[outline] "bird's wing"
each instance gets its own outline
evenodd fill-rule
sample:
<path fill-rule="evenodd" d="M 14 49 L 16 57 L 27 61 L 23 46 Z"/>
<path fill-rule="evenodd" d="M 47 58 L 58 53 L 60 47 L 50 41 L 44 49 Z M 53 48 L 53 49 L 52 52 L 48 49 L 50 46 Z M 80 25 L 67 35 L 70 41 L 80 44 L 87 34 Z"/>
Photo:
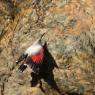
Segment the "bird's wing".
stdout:
<path fill-rule="evenodd" d="M 27 58 L 28 55 L 26 54 L 22 54 L 18 59 L 16 62 L 16 64 L 20 63 L 22 61 Z"/>

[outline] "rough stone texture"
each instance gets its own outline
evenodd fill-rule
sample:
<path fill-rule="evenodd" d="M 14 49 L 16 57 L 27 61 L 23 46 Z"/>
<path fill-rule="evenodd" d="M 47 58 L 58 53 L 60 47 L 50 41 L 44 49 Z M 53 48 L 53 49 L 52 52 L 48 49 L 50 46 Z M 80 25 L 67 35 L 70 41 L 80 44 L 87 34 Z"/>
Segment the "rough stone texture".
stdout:
<path fill-rule="evenodd" d="M 43 88 L 45 89 L 45 93 L 42 92 L 38 87 L 32 88 L 30 86 L 30 81 L 31 79 L 30 74 L 31 70 L 28 68 L 23 74 L 19 73 L 16 71 L 17 67 L 15 64 L 15 62 L 19 55 L 40 36 L 43 32 L 47 32 L 47 33 L 43 39 L 47 41 L 49 50 L 55 59 L 60 69 L 60 71 L 56 69 L 54 69 L 54 71 L 55 79 L 59 88 L 67 95 L 75 95 L 79 94 L 88 95 L 95 95 L 95 0 L 0 0 L 0 95 L 58 95 L 58 93 L 52 89 L 44 82 L 43 83 Z"/>

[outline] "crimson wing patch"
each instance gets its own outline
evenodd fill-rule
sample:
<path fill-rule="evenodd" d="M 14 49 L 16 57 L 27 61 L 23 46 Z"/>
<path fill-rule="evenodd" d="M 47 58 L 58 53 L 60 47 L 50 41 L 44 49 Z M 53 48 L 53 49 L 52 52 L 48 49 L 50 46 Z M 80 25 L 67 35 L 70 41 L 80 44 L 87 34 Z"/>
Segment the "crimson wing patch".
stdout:
<path fill-rule="evenodd" d="M 45 50 L 41 49 L 38 54 L 34 55 L 31 57 L 33 62 L 36 64 L 41 64 L 43 62 L 44 58 L 44 51 Z"/>

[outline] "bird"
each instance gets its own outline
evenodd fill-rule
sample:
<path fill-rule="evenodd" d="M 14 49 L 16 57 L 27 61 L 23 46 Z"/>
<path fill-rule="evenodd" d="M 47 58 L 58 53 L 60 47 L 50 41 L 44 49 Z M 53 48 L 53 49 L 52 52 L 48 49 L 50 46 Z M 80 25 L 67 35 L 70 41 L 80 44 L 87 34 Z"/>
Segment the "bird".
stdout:
<path fill-rule="evenodd" d="M 44 43 L 42 43 L 42 39 L 41 41 L 42 37 L 46 34 L 44 33 L 43 33 L 40 38 L 35 41 L 31 46 L 27 48 L 23 54 L 21 54 L 21 55 L 16 62 L 16 64 L 18 64 L 22 61 L 24 61 L 24 65 L 23 63 L 18 69 L 21 73 L 22 72 L 27 68 L 28 64 L 36 74 L 37 73 L 39 72 L 37 71 L 42 63 L 43 63 L 44 57 L 45 56 L 44 53 Z"/>
<path fill-rule="evenodd" d="M 54 76 L 53 71 L 54 67 L 58 68 L 58 67 L 54 59 L 49 51 L 48 52 L 47 44 L 46 42 L 42 43 L 42 39 L 41 41 L 42 37 L 46 34 L 44 33 L 41 37 L 34 42 L 31 46 L 26 49 L 24 53 L 20 56 L 16 62 L 16 64 L 18 64 L 22 61 L 25 63 L 22 63 L 18 69 L 18 71 L 23 72 L 29 65 L 32 69 L 32 71 L 31 75 L 32 79 L 31 83 L 31 87 L 33 87 L 37 85 L 40 79 L 41 81 L 42 77 L 46 83 L 47 81 L 48 85 L 49 85 L 59 93 L 61 93 L 54 79 Z"/>

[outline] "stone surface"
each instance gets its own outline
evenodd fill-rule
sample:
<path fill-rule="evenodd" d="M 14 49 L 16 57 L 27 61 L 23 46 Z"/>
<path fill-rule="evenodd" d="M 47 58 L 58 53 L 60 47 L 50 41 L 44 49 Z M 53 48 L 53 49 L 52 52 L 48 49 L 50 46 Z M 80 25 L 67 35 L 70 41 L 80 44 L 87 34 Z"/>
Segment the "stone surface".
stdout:
<path fill-rule="evenodd" d="M 57 92 L 52 89 L 44 82 L 43 83 L 43 88 L 45 89 L 45 93 L 44 93 L 37 87 L 31 88 L 30 85 L 31 77 L 30 75 L 31 71 L 29 67 L 23 74 L 22 74 L 16 71 L 17 67 L 15 63 L 16 60 L 22 52 L 36 40 L 42 33 L 46 32 L 48 33 L 44 36 L 43 40 L 47 41 L 49 50 L 56 61 L 59 67 L 59 71 L 58 69 L 54 69 L 54 75 L 58 86 L 62 92 L 66 93 L 66 95 L 75 95 L 79 94 L 88 95 L 94 95 L 95 93 L 95 0 L 1 0 L 0 3 L 0 95 L 59 95 Z"/>

